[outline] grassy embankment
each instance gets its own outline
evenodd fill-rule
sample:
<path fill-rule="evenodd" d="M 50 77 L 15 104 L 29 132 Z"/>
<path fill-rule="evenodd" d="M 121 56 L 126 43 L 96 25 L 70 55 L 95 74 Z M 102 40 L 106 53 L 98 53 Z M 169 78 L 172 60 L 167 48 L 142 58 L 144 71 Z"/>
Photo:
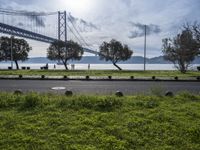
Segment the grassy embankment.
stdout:
<path fill-rule="evenodd" d="M 139 96 L 123 97 L 119 98 L 114 96 L 76 96 L 68 97 L 60 95 L 50 95 L 52 94 L 41 95 L 32 93 L 24 95 L 16 95 L 9 93 L 0 93 L 0 149 L 13 149 L 17 150 L 30 149 L 77 149 L 84 150 L 103 149 L 107 150 L 130 149 L 179 149 L 196 150 L 200 148 L 200 96 L 187 93 L 183 93 L 172 97 L 163 97 L 158 95 L 146 96 Z"/>
<path fill-rule="evenodd" d="M 85 70 L 75 71 L 57 70 L 0 70 L 0 75 L 38 75 L 57 76 L 65 76 L 63 75 L 70 76 L 110 76 L 121 76 L 128 77 L 132 76 L 139 77 L 150 77 L 154 76 L 159 77 L 173 77 L 177 76 L 182 78 L 195 77 L 200 76 L 200 73 L 196 71 L 190 71 L 185 74 L 183 74 L 178 71 L 138 71 L 126 71 L 108 70 L 97 70 L 83 71 Z"/>

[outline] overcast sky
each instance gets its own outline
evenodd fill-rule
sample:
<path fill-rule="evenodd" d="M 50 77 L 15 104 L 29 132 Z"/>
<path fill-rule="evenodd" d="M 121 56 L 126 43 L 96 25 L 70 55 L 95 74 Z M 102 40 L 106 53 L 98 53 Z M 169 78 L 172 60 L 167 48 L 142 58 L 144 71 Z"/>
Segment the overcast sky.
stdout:
<path fill-rule="evenodd" d="M 37 11 L 48 12 L 61 11 L 65 10 L 72 15 L 75 19 L 79 18 L 76 23 L 78 25 L 82 35 L 89 44 L 96 48 L 104 41 L 109 41 L 114 38 L 129 46 L 134 52 L 134 56 L 143 56 L 144 30 L 144 25 L 147 24 L 147 56 L 150 57 L 158 56 L 162 55 L 161 51 L 162 43 L 162 39 L 168 37 L 172 37 L 180 32 L 180 28 L 185 22 L 200 21 L 200 0 L 0 0 L 0 8 L 11 8 L 17 10 Z M 29 41 L 31 46 L 34 47 L 29 57 L 42 56 L 46 56 L 46 49 L 49 45 L 39 42 L 33 41 Z"/>

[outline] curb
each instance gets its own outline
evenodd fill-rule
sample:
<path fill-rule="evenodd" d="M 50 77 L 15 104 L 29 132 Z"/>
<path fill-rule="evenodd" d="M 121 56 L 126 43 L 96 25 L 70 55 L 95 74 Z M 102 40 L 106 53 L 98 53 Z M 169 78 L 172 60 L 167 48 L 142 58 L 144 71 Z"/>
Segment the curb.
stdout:
<path fill-rule="evenodd" d="M 150 77 L 146 78 L 124 78 L 117 78 L 101 77 L 90 77 L 86 76 L 72 77 L 62 77 L 44 76 L 34 76 L 30 77 L 22 76 L 11 76 L 7 77 L 3 76 L 3 78 L 1 75 L 0 80 L 32 80 L 49 81 L 71 81 L 69 80 L 76 81 L 143 81 L 160 82 L 200 82 L 200 80 L 196 78 L 197 79 L 177 79 L 165 78 L 167 79 L 157 78 L 155 79 Z"/>

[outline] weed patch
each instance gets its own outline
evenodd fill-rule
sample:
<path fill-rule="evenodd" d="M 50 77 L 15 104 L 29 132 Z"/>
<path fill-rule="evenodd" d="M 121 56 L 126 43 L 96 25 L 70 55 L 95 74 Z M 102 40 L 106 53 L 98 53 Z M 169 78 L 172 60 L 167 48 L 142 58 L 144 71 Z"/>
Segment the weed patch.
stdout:
<path fill-rule="evenodd" d="M 24 100 L 22 104 L 21 108 L 25 110 L 32 109 L 40 107 L 41 107 L 45 104 L 42 102 L 44 102 L 42 97 L 40 95 L 33 93 L 31 93 L 27 95 L 24 97 Z"/>

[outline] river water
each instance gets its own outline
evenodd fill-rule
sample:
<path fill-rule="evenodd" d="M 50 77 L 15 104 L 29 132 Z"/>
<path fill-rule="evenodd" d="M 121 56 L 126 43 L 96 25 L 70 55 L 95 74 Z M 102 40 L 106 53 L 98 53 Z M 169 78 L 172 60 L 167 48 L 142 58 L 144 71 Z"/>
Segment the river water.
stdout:
<path fill-rule="evenodd" d="M 76 70 L 89 70 L 87 69 L 96 70 L 117 70 L 117 68 L 111 64 L 90 64 L 88 69 L 88 64 L 74 64 L 74 68 Z M 146 66 L 146 70 L 176 70 L 176 69 L 173 64 L 147 64 Z M 142 70 L 144 69 L 144 65 L 142 64 L 119 64 L 120 67 L 124 70 Z M 47 64 L 42 64 L 36 63 L 38 64 L 26 63 L 19 63 L 20 68 L 24 66 L 25 67 L 30 67 L 30 69 L 39 69 Z M 56 69 L 60 70 L 65 69 L 63 65 L 52 64 L 48 64 L 50 70 L 51 69 Z M 0 63 L 0 69 L 8 69 L 9 65 L 10 66 L 12 65 L 9 63 Z M 196 70 L 197 66 L 199 66 L 199 64 L 195 64 L 190 67 L 190 70 Z M 69 63 L 68 68 L 72 70 L 73 69 L 73 65 Z M 15 64 L 13 64 L 15 70 Z"/>

